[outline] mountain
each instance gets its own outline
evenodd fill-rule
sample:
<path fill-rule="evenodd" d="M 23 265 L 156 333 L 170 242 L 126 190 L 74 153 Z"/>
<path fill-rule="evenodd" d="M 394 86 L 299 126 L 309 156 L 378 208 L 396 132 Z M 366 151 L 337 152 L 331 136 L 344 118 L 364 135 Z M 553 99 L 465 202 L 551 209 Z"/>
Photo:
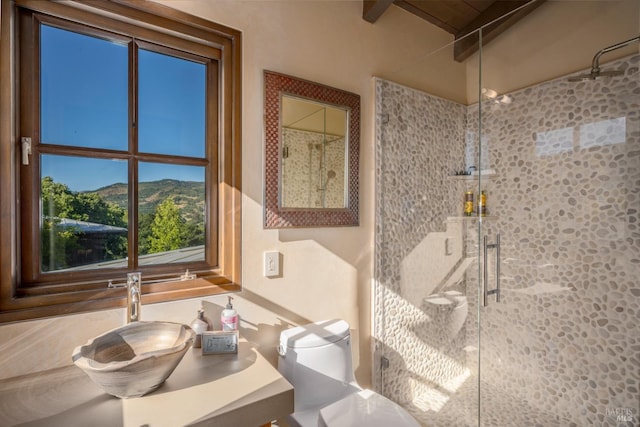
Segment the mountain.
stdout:
<path fill-rule="evenodd" d="M 157 181 L 139 183 L 139 210 L 140 214 L 153 213 L 157 205 L 168 198 L 173 197 L 175 203 L 181 211 L 181 215 L 188 221 L 195 220 L 201 222 L 204 210 L 205 200 L 204 182 L 184 181 L 169 179 L 165 179 Z M 117 183 L 92 191 L 92 193 L 96 193 L 101 196 L 103 200 L 116 204 L 126 210 L 128 201 L 127 185 L 123 183 Z"/>

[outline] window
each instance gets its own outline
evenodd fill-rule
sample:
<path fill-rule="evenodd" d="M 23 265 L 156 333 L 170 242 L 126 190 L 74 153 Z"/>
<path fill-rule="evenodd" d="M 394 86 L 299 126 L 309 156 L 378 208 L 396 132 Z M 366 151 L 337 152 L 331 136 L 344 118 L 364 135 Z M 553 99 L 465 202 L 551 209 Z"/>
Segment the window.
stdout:
<path fill-rule="evenodd" d="M 2 3 L 0 133 L 0 192 L 2 220 L 0 227 L 0 321 L 10 321 L 119 306 L 124 304 L 124 292 L 107 285 L 125 281 L 128 272 L 141 271 L 143 279 L 143 302 L 157 302 L 240 289 L 240 33 L 160 5 L 98 1 L 87 4 L 19 1 Z"/>

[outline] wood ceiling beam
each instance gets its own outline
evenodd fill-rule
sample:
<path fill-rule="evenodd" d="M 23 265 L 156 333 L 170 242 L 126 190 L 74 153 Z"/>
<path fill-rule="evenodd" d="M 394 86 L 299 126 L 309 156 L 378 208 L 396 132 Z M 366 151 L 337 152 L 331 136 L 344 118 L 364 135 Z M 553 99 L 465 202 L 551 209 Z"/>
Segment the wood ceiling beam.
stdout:
<path fill-rule="evenodd" d="M 488 43 L 534 10 L 547 0 L 537 0 L 507 17 L 489 25 L 487 24 L 516 9 L 527 4 L 531 0 L 498 0 L 485 10 L 475 19 L 455 35 L 456 42 L 454 46 L 454 59 L 460 63 L 478 51 L 479 47 L 479 36 L 477 31 L 481 26 L 488 25 L 484 28 L 482 34 L 483 44 Z"/>
<path fill-rule="evenodd" d="M 363 0 L 363 19 L 371 23 L 375 23 L 380 16 L 388 9 L 391 4 L 393 4 L 394 0 Z"/>
<path fill-rule="evenodd" d="M 395 5 L 430 23 L 435 25 L 446 31 L 451 34 L 455 34 L 458 29 L 454 26 L 449 23 L 444 21 L 440 18 L 420 7 L 408 1 L 402 0 L 395 1 Z"/>

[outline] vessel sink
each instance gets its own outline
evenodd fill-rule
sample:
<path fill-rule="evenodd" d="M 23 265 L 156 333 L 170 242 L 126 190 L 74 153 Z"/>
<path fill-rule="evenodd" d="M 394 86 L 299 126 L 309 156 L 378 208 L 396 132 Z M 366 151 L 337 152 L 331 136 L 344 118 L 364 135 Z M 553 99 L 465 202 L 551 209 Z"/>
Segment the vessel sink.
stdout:
<path fill-rule="evenodd" d="M 195 333 L 189 326 L 171 322 L 147 321 L 137 321 L 107 332 L 90 340 L 84 345 L 76 347 L 72 356 L 73 363 L 79 367 L 98 385 L 109 394 L 122 398 L 139 397 L 156 390 L 172 373 L 194 341 Z"/>

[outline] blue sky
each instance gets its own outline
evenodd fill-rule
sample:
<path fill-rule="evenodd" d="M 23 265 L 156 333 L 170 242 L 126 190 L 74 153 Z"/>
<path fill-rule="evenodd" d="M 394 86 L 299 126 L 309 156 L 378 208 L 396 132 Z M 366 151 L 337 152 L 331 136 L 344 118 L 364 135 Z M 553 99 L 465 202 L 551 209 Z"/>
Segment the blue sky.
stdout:
<path fill-rule="evenodd" d="M 128 146 L 128 46 L 43 25 L 41 45 L 41 127 L 42 143 L 47 143 L 125 151 Z M 206 67 L 202 64 L 140 49 L 139 62 L 138 138 L 140 151 L 201 158 L 205 156 L 205 97 Z M 43 156 L 41 176 L 49 176 L 76 191 L 92 190 L 118 182 L 127 182 L 127 162 L 119 161 L 57 156 Z M 140 181 L 149 181 L 166 178 L 194 181 L 204 181 L 203 168 L 146 163 L 140 174 Z"/>

